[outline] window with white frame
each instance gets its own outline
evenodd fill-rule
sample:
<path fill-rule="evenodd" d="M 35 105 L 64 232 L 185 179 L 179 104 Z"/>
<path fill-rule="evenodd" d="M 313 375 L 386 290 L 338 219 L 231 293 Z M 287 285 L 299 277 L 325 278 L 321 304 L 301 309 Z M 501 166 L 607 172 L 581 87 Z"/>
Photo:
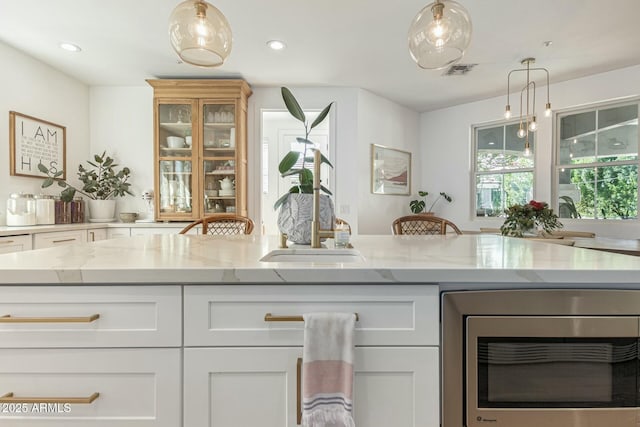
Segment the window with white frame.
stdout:
<path fill-rule="evenodd" d="M 528 203 L 533 197 L 534 175 L 534 169 L 535 133 L 529 133 L 530 153 L 525 153 L 525 140 L 517 136 L 519 122 L 479 126 L 473 127 L 474 143 L 474 154 L 475 208 L 475 217 L 492 217 L 501 216 L 506 208 L 512 205 Z"/>
<path fill-rule="evenodd" d="M 638 210 L 638 176 L 639 156 L 638 114 L 640 98 L 628 101 L 603 104 L 559 113 L 556 120 L 555 145 L 555 191 L 557 195 L 558 213 L 561 218 L 606 219 L 636 219 Z"/>

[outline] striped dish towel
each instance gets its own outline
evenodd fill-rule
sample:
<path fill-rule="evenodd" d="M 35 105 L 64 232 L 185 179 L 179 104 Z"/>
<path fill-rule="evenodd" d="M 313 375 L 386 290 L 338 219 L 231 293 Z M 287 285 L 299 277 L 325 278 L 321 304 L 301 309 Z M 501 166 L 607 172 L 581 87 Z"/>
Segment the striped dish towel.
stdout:
<path fill-rule="evenodd" d="M 302 374 L 302 388 L 303 406 L 302 427 L 355 427 L 352 415 L 353 377 L 354 346 L 353 341 L 356 317 L 354 313 L 309 313 L 303 315 L 305 323 Z"/>

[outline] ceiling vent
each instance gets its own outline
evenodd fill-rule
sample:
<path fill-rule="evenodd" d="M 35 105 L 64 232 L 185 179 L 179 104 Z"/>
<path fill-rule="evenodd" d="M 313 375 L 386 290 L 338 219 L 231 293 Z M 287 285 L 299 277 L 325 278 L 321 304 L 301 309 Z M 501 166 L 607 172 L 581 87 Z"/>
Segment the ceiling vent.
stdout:
<path fill-rule="evenodd" d="M 451 66 L 443 73 L 443 76 L 449 76 L 464 75 L 466 74 L 474 68 L 477 64 L 455 64 Z"/>

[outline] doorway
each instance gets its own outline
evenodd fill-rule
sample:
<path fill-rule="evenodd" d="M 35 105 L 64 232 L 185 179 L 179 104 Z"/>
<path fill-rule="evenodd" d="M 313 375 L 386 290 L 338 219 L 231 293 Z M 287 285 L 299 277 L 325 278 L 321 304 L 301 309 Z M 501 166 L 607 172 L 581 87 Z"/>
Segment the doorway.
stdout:
<path fill-rule="evenodd" d="M 287 192 L 291 186 L 296 185 L 297 176 L 281 178 L 278 168 L 281 159 L 290 151 L 297 151 L 304 152 L 305 144 L 297 142 L 296 137 L 304 137 L 304 126 L 286 111 L 263 111 L 261 113 L 262 146 L 261 183 L 261 233 L 267 235 L 278 235 L 277 220 L 277 212 L 273 207 L 278 198 Z M 335 165 L 334 158 L 331 148 L 330 135 L 332 117 L 330 113 L 325 120 L 311 131 L 309 138 L 322 153 L 326 157 Z M 323 163 L 321 169 L 322 185 L 334 192 L 333 170 Z M 313 122 L 321 111 L 304 111 L 309 123 Z M 307 156 L 312 156 L 311 152 L 307 148 Z"/>

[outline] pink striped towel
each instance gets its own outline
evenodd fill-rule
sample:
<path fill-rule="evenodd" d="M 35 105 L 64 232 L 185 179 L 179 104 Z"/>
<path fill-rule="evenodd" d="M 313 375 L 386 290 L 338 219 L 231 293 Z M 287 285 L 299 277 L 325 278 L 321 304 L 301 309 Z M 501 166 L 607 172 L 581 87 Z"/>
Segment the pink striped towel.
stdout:
<path fill-rule="evenodd" d="M 354 347 L 353 340 L 355 325 L 355 313 L 311 313 L 303 315 L 305 322 L 302 374 L 302 388 L 303 406 L 302 427 L 355 427 L 352 414 L 353 397 L 354 355 Z"/>

